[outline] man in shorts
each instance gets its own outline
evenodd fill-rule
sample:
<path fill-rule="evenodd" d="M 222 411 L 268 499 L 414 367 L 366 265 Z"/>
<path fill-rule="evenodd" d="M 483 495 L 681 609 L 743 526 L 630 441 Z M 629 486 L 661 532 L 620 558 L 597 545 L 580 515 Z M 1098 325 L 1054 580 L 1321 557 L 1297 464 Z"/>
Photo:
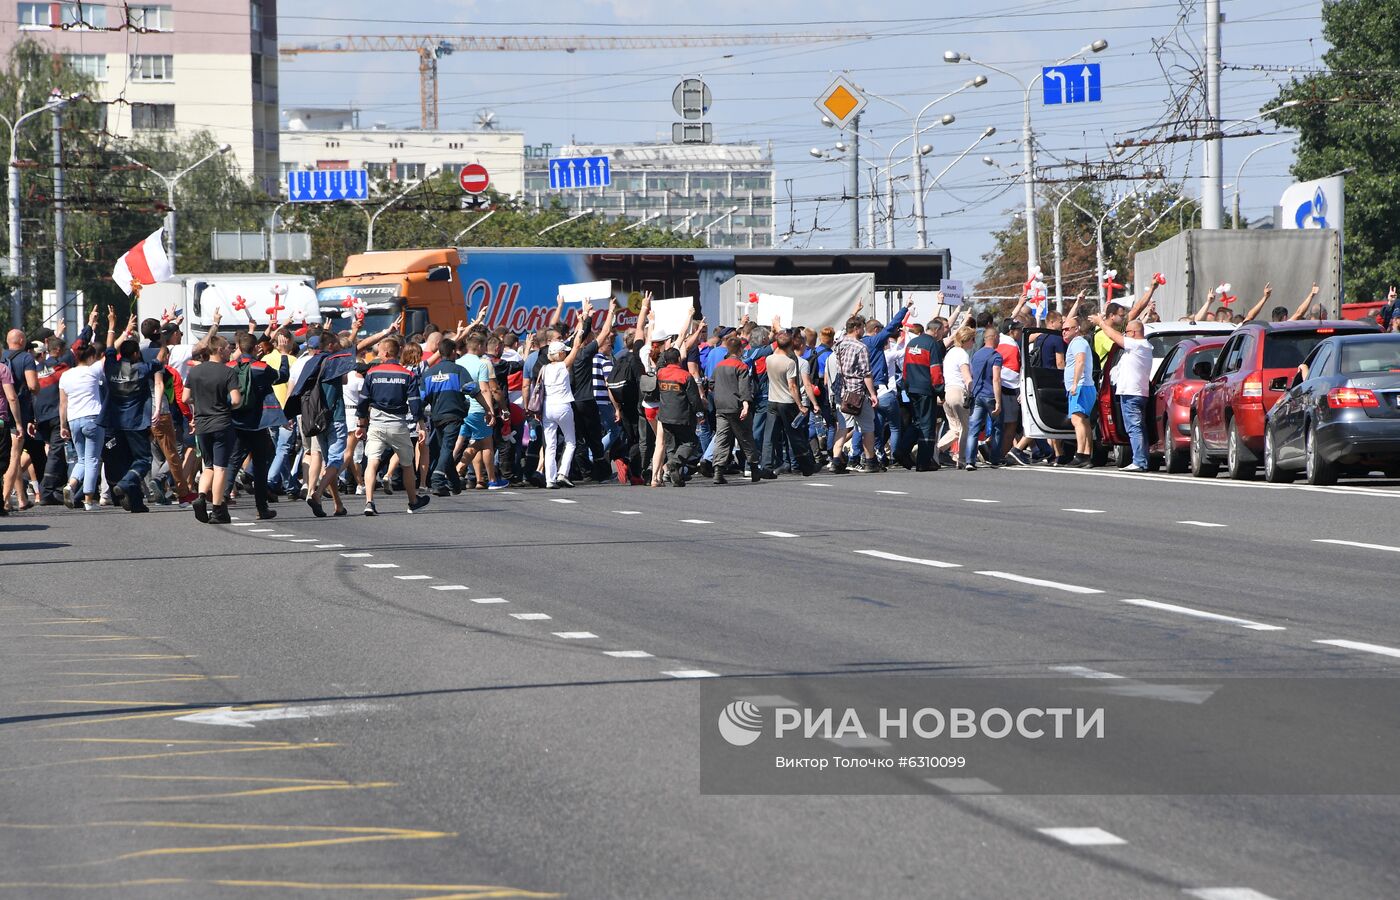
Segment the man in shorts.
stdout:
<path fill-rule="evenodd" d="M 236 369 L 227 367 L 229 344 L 222 336 L 214 335 L 208 341 L 209 358 L 207 362 L 191 368 L 183 387 L 183 402 L 191 407 L 194 413 L 196 442 L 204 467 L 199 479 L 198 494 L 192 505 L 195 517 L 202 523 L 229 524 L 231 520 L 224 501 L 227 485 L 227 470 L 236 442 L 232 421 L 233 407 L 242 402 Z M 211 498 L 216 499 L 211 516 L 208 504 Z"/>
<path fill-rule="evenodd" d="M 1067 404 L 1076 437 L 1076 451 L 1072 461 L 1067 465 L 1077 468 L 1090 467 L 1092 446 L 1091 420 L 1097 399 L 1097 393 L 1093 378 L 1094 367 L 1091 348 L 1088 339 L 1084 336 L 1085 322 L 1081 317 L 1066 317 L 1062 336 L 1069 341 L 1065 357 L 1064 382 L 1067 398 Z"/>
<path fill-rule="evenodd" d="M 414 443 L 409 427 L 416 424 L 419 442 L 426 442 L 428 429 L 422 418 L 422 410 L 417 374 L 398 363 L 401 344 L 397 337 L 389 336 L 380 341 L 377 348 L 380 359 L 365 372 L 363 397 L 358 406 L 358 436 L 366 440 L 365 505 L 364 516 L 378 516 L 374 498 L 379 461 L 387 448 L 398 455 L 409 502 L 407 512 L 412 513 L 428 505 L 431 496 L 417 494 Z"/>

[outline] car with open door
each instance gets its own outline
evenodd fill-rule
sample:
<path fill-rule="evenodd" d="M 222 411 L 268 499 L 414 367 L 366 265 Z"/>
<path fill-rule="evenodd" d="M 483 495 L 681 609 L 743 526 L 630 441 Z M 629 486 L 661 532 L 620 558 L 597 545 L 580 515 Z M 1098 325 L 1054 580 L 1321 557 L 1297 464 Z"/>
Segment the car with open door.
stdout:
<path fill-rule="evenodd" d="M 1187 471 L 1189 459 L 1191 409 L 1195 395 L 1208 379 L 1221 349 L 1229 338 L 1223 335 L 1216 337 L 1193 337 L 1177 341 L 1162 361 L 1151 383 L 1152 401 L 1149 413 L 1149 459 L 1154 465 L 1159 459 L 1166 472 L 1177 474 Z"/>
<path fill-rule="evenodd" d="M 1197 477 L 1215 477 L 1223 461 L 1229 475 L 1237 479 L 1252 478 L 1264 453 L 1266 414 L 1287 390 L 1298 367 L 1319 343 L 1335 335 L 1377 334 L 1375 325 L 1341 320 L 1308 320 L 1273 323 L 1247 323 L 1239 326 L 1221 350 L 1206 384 L 1197 393 L 1192 406 L 1190 470 Z"/>
<path fill-rule="evenodd" d="M 1289 381 L 1289 388 L 1268 413 L 1263 451 L 1265 480 L 1284 484 L 1302 474 L 1310 485 L 1332 484 L 1344 470 L 1354 468 L 1364 473 L 1378 468 L 1391 477 L 1400 476 L 1400 334 L 1362 334 L 1332 337 L 1318 343 Z"/>
<path fill-rule="evenodd" d="M 1020 342 L 1022 365 L 1022 388 L 1020 394 L 1022 428 L 1027 436 L 1034 438 L 1074 441 L 1074 433 L 1068 410 L 1068 400 L 1064 386 L 1064 373 L 1054 359 L 1043 359 L 1041 354 L 1034 351 L 1033 342 L 1040 339 L 1040 335 L 1059 334 L 1058 330 L 1032 326 L 1023 330 Z"/>

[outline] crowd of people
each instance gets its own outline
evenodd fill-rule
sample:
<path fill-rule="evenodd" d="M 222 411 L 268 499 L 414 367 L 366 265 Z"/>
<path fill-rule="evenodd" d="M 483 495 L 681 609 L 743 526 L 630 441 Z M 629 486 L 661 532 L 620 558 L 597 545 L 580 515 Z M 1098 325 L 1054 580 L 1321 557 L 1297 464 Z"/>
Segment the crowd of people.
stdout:
<path fill-rule="evenodd" d="M 562 298 L 540 333 L 521 335 L 472 323 L 403 336 L 402 318 L 380 333 L 361 336 L 362 318 L 345 330 L 250 325 L 227 336 L 218 325 L 190 344 L 179 317 L 127 321 L 123 330 L 109 306 L 103 341 L 96 308 L 71 346 L 61 329 L 30 339 L 11 329 L 0 371 L 0 462 L 6 463 L 0 515 L 38 505 L 93 510 L 109 504 L 138 514 L 154 503 L 187 506 L 201 522 L 228 523 L 228 507 L 251 498 L 258 519 L 273 519 L 281 499 L 303 500 L 315 516 L 348 516 L 347 497 L 363 497 L 363 515 L 378 516 L 380 498 L 403 492 L 411 514 L 438 497 L 524 485 L 564 490 L 580 479 L 636 486 L 684 486 L 697 476 L 723 485 L 731 475 L 759 482 L 788 474 L 881 472 L 893 465 L 922 472 L 1031 464 L 1090 466 L 1098 368 L 1115 345 L 1121 351 L 1114 377 L 1133 444 L 1130 470 L 1148 467 L 1141 432 L 1152 354 L 1142 326 L 1156 320 L 1155 280 L 1139 298 L 1114 298 L 1091 314 L 1082 293 L 1070 309 L 1035 322 L 1025 299 L 1000 321 L 994 312 L 910 321 L 911 300 L 883 323 L 854 309 L 841 330 L 784 327 L 780 320 L 711 330 L 697 315 L 677 335 L 659 328 L 646 294 L 634 327 L 618 335 L 615 301 L 600 316 L 588 305 L 566 317 Z M 1021 429 L 1019 398 L 1023 365 L 1061 369 L 1075 442 L 1032 440 Z M 1249 321 L 1263 312 L 1272 289 L 1245 314 L 1232 314 L 1212 293 L 1191 321 Z M 1313 314 L 1316 286 L 1295 311 L 1274 307 L 1274 321 Z M 1048 330 L 1034 334 L 1023 362 L 1021 332 L 1034 323 Z M 1386 324 L 1400 328 L 1393 290 Z"/>

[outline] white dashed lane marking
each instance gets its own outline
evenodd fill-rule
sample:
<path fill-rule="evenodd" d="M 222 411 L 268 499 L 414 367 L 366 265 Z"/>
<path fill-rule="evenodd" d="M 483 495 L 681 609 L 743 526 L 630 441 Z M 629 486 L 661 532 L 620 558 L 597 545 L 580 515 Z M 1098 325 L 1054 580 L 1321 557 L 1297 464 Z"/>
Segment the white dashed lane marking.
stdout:
<path fill-rule="evenodd" d="M 685 524 L 693 524 L 698 525 L 709 524 L 713 524 L 713 522 L 708 520 L 692 519 L 682 519 L 681 522 Z"/>
<path fill-rule="evenodd" d="M 1361 642 L 1339 639 L 1314 640 L 1315 643 L 1382 655 L 1391 657 L 1400 658 L 1400 649 L 1379 645 Z"/>
<path fill-rule="evenodd" d="M 1226 527 L 1224 524 L 1192 520 L 1183 520 L 1176 523 L 1180 524 L 1199 527 L 1211 528 Z"/>
<path fill-rule="evenodd" d="M 1314 542 L 1328 544 L 1354 547 L 1356 548 L 1394 552 L 1400 552 L 1400 546 L 1394 546 L 1334 539 L 1314 539 Z"/>
<path fill-rule="evenodd" d="M 893 495 L 907 495 L 908 492 L 903 491 L 889 490 L 878 490 L 874 492 L 878 494 Z"/>
<path fill-rule="evenodd" d="M 315 545 L 315 549 L 339 549 L 345 546 L 344 544 L 330 543 L 325 544 L 319 544 Z"/>
<path fill-rule="evenodd" d="M 429 580 L 433 577 L 425 574 L 413 574 L 411 575 L 397 575 L 393 577 L 398 580 Z"/>
<path fill-rule="evenodd" d="M 1187 889 L 1182 892 L 1188 896 L 1204 900 L 1275 900 L 1275 898 L 1252 889 L 1241 887 L 1214 887 L 1210 888 Z"/>
<path fill-rule="evenodd" d="M 719 677 L 718 674 L 711 671 L 698 669 L 685 669 L 683 670 L 671 670 L 663 671 L 662 674 L 681 679 L 705 678 L 710 677 Z"/>
<path fill-rule="evenodd" d="M 618 650 L 616 651 L 604 651 L 604 655 L 616 658 L 652 658 L 653 654 L 639 650 Z"/>
<path fill-rule="evenodd" d="M 639 511 L 633 510 L 615 510 L 614 513 L 621 515 L 639 515 L 643 514 Z"/>
<path fill-rule="evenodd" d="M 430 585 L 429 587 L 434 590 L 441 591 L 461 591 L 468 590 L 468 586 L 460 584 L 447 584 L 445 585 Z"/>
<path fill-rule="evenodd" d="M 548 498 L 550 502 L 553 502 L 563 504 L 576 504 L 578 501 L 568 499 L 564 498 Z"/>
<path fill-rule="evenodd" d="M 1090 679 L 1111 680 L 1122 680 L 1123 676 L 1076 665 L 1050 667 L 1052 671 L 1060 672 L 1074 676 Z"/>
<path fill-rule="evenodd" d="M 264 529 L 250 529 L 248 533 L 272 533 L 273 529 L 266 528 Z"/>
<path fill-rule="evenodd" d="M 899 555 L 877 550 L 856 550 L 855 553 L 885 560 L 908 563 L 938 568 L 960 568 L 960 564 L 952 563 L 929 559 L 923 559 Z"/>
<path fill-rule="evenodd" d="M 764 531 L 759 534 L 773 537 L 782 538 L 794 538 L 799 537 L 799 535 L 792 533 L 780 531 Z"/>
<path fill-rule="evenodd" d="M 366 563 L 363 567 L 371 569 L 395 569 L 400 567 L 396 564 L 388 563 Z"/>
<path fill-rule="evenodd" d="M 829 483 L 807 482 L 801 482 L 805 485 L 811 487 L 830 487 L 833 486 Z"/>
<path fill-rule="evenodd" d="M 470 602 L 478 604 L 502 604 L 510 602 L 504 598 L 498 597 L 486 597 L 482 598 L 470 598 Z"/>
<path fill-rule="evenodd" d="M 575 631 L 573 632 L 559 632 L 553 633 L 556 637 L 567 640 L 596 639 L 597 635 L 591 632 L 583 631 Z"/>
<path fill-rule="evenodd" d="M 1104 592 L 1099 589 L 1018 575 L 1013 573 L 989 570 L 975 572 L 976 574 L 1020 583 L 1054 589 L 1079 594 L 1100 594 Z"/>
<path fill-rule="evenodd" d="M 269 536 L 272 538 L 292 538 L 295 536 L 289 533 L 287 534 L 270 534 Z"/>
<path fill-rule="evenodd" d="M 1040 833 L 1072 846 L 1102 846 L 1127 844 L 1125 840 L 1097 827 L 1054 827 L 1037 829 Z"/>
<path fill-rule="evenodd" d="M 531 621 L 550 620 L 552 616 L 542 613 L 510 613 L 513 618 L 524 621 Z"/>
<path fill-rule="evenodd" d="M 340 554 L 343 558 L 365 558 L 372 557 L 373 554 L 366 552 L 349 552 Z"/>
<path fill-rule="evenodd" d="M 234 527 L 249 527 L 255 523 L 249 522 L 233 522 L 229 523 Z"/>
<path fill-rule="evenodd" d="M 1086 514 L 1101 514 L 1105 510 L 1081 508 L 1064 508 L 1062 511 Z"/>
<path fill-rule="evenodd" d="M 319 539 L 311 538 L 306 539 L 295 539 L 288 541 L 291 543 L 313 543 Z"/>
<path fill-rule="evenodd" d="M 991 504 L 1000 503 L 1001 501 L 997 500 L 976 498 L 963 498 L 965 502 Z"/>
<path fill-rule="evenodd" d="M 1271 625 L 1251 620 L 1155 601 L 1143 599 L 1125 599 L 1120 602 L 1136 606 L 1156 609 L 1204 619 L 1237 625 L 1251 630 L 1262 631 L 1278 631 L 1287 630 L 1282 626 Z"/>

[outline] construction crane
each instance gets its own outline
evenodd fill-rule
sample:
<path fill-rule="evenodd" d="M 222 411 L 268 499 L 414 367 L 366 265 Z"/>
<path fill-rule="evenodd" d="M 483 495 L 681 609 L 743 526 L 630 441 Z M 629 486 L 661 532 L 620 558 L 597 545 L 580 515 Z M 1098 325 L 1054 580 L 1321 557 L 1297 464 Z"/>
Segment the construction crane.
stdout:
<path fill-rule="evenodd" d="M 334 38 L 318 43 L 279 47 L 279 55 L 293 58 L 302 54 L 360 52 L 415 52 L 419 58 L 421 121 L 423 129 L 437 130 L 438 124 L 438 59 L 456 52 L 578 51 L 715 47 L 761 44 L 792 44 L 836 42 L 867 39 L 869 35 L 846 33 L 814 34 L 769 33 L 759 34 L 668 36 L 467 36 L 445 35 L 359 35 Z"/>

